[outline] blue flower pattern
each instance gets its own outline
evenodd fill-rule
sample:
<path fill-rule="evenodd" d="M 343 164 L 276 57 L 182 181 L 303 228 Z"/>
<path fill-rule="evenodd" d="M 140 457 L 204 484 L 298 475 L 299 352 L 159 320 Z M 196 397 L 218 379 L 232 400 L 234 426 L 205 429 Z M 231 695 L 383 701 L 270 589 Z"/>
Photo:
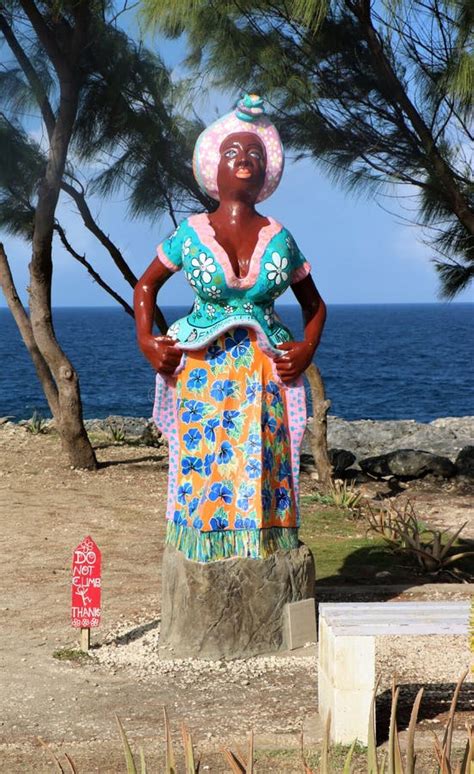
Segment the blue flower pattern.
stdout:
<path fill-rule="evenodd" d="M 210 418 L 207 422 L 204 427 L 204 434 L 206 439 L 211 442 L 215 442 L 216 436 L 215 430 L 219 426 L 220 422 L 218 418 L 214 417 L 215 418 Z"/>
<path fill-rule="evenodd" d="M 252 353 L 248 329 L 237 328 L 222 335 L 216 343 L 209 346 L 202 361 L 208 368 L 192 367 L 177 397 L 178 416 L 181 423 L 181 455 L 173 521 L 179 526 L 201 530 L 252 530 L 287 520 L 293 506 L 291 490 L 292 478 L 290 443 L 281 388 L 273 379 L 263 383 L 242 358 Z M 226 358 L 237 362 L 235 368 L 247 367 L 250 373 L 242 384 L 234 379 L 221 377 L 222 371 L 213 369 L 225 363 Z M 206 404 L 206 394 L 211 396 Z M 237 481 L 235 491 L 233 481 Z"/>
<path fill-rule="evenodd" d="M 192 495 L 192 487 L 189 482 L 185 482 L 185 483 L 178 487 L 177 496 L 178 502 L 183 505 L 185 505 L 187 496 Z"/>
<path fill-rule="evenodd" d="M 187 385 L 189 389 L 199 391 L 203 389 L 207 383 L 207 372 L 202 368 L 195 368 L 190 372 L 188 380 Z"/>
<path fill-rule="evenodd" d="M 228 379 L 224 380 L 217 380 L 213 385 L 211 389 L 211 396 L 219 401 L 223 401 L 227 397 L 233 397 L 236 392 L 237 386 L 236 382 Z"/>
<path fill-rule="evenodd" d="M 232 459 L 234 455 L 233 449 L 231 444 L 227 441 L 223 441 L 220 446 L 219 450 L 217 454 L 217 464 L 225 464 L 229 463 Z"/>
<path fill-rule="evenodd" d="M 206 361 L 210 363 L 212 367 L 213 366 L 222 364 L 225 360 L 226 356 L 226 351 L 217 344 L 213 344 L 209 346 L 205 356 Z"/>
<path fill-rule="evenodd" d="M 191 428 L 188 432 L 184 434 L 183 439 L 187 449 L 189 450 L 193 450 L 197 449 L 202 438 L 202 434 L 199 430 L 195 428 Z"/>
<path fill-rule="evenodd" d="M 221 501 L 227 504 L 231 504 L 233 497 L 233 492 L 230 486 L 226 485 L 222 483 L 213 483 L 208 496 L 210 501 Z"/>
<path fill-rule="evenodd" d="M 225 338 L 225 350 L 230 353 L 233 358 L 236 359 L 246 354 L 247 351 L 250 347 L 250 341 L 247 329 L 243 328 L 236 328 L 232 334 L 227 334 Z"/>

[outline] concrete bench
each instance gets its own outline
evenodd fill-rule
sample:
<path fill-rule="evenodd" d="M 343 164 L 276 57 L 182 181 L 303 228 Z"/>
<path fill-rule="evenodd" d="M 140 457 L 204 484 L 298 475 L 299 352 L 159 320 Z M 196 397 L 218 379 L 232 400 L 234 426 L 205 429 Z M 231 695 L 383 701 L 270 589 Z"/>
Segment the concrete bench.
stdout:
<path fill-rule="evenodd" d="M 376 637 L 386 635 L 468 635 L 470 606 L 470 601 L 448 602 L 329 603 L 319 604 L 319 647 L 318 674 L 319 714 L 324 723 L 329 709 L 331 713 L 331 738 L 335 743 L 350 744 L 356 737 L 362 744 L 367 744 L 370 707 L 376 680 Z"/>

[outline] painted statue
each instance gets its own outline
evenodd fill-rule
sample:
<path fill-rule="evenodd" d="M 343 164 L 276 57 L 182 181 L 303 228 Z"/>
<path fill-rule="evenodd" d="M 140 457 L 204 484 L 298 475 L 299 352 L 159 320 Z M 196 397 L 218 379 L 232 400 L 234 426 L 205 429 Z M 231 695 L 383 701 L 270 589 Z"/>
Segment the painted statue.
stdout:
<path fill-rule="evenodd" d="M 168 239 L 158 246 L 157 256 L 137 284 L 134 296 L 139 347 L 157 372 L 154 420 L 169 442 L 169 475 L 166 541 L 192 560 L 206 562 L 233 557 L 263 558 L 277 550 L 295 548 L 298 544 L 299 509 L 298 502 L 299 454 L 306 422 L 305 395 L 302 374 L 311 362 L 325 322 L 325 306 L 310 275 L 310 267 L 287 228 L 270 217 L 259 214 L 254 206 L 274 192 L 283 173 L 284 155 L 278 131 L 265 114 L 261 97 L 247 94 L 232 111 L 205 129 L 196 142 L 193 161 L 194 173 L 199 184 L 218 204 L 216 211 L 188 216 Z M 166 336 L 154 336 L 152 326 L 157 290 L 177 271 L 182 269 L 196 296 L 191 313 L 171 325 Z M 301 306 L 305 324 L 303 341 L 296 341 L 275 313 L 274 302 L 290 286 Z"/>

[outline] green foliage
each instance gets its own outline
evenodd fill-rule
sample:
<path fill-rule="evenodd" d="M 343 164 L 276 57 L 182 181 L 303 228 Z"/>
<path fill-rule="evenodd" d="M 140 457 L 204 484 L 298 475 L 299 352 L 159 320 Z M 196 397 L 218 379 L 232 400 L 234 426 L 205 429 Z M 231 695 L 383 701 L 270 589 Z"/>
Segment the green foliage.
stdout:
<path fill-rule="evenodd" d="M 118 726 L 124 752 L 125 761 L 127 768 L 127 774 L 146 774 L 146 765 L 143 751 L 140 747 L 140 769 L 137 769 L 132 751 L 126 734 L 120 719 L 116 715 L 116 721 Z"/>
<path fill-rule="evenodd" d="M 395 554 L 387 545 L 383 539 L 366 533 L 362 521 L 352 519 L 347 510 L 321 505 L 316 496 L 302 496 L 301 501 L 301 509 L 302 513 L 300 534 L 302 539 L 318 558 L 318 585 L 334 585 L 352 583 L 366 583 L 374 580 L 375 574 L 380 571 L 389 571 L 399 583 L 401 578 L 414 578 L 413 565 L 409 558 Z"/>
<path fill-rule="evenodd" d="M 128 202 L 130 216 L 143 216 L 155 219 L 165 212 L 175 219 L 182 215 L 213 204 L 200 190 L 192 173 L 191 158 L 195 139 L 203 127 L 199 120 L 184 118 L 185 88 L 182 83 L 174 83 L 168 70 L 158 55 L 131 39 L 112 20 L 112 9 L 93 8 L 88 44 L 81 53 L 80 70 L 81 85 L 79 106 L 64 174 L 64 185 L 73 185 L 81 195 L 96 193 L 103 197 L 120 194 Z M 0 74 L 0 141 L 3 152 L 0 170 L 0 227 L 13 234 L 31 239 L 39 185 L 44 173 L 48 148 L 45 136 L 38 142 L 31 138 L 31 118 L 41 110 L 50 115 L 53 126 L 59 105 L 59 94 L 57 76 L 45 51 L 19 10 L 12 18 L 3 10 L 4 23 L 9 25 L 29 71 L 7 59 Z M 67 6 L 59 4 L 56 17 L 46 14 L 44 20 L 58 47 L 68 49 Z M 88 229 L 95 224 L 86 222 Z"/>
<path fill-rule="evenodd" d="M 10 122 L 4 115 L 0 114 L 0 146 L 2 150 L 2 163 L 0 167 L 0 227 L 15 236 L 22 236 L 30 240 L 33 231 L 34 201 L 37 191 L 37 187 L 45 166 L 45 160 L 37 143 L 28 136 L 17 123 Z M 9 90 L 12 85 L 7 78 L 0 78 L 0 90 L 5 89 L 7 102 L 10 98 Z"/>
<path fill-rule="evenodd" d="M 344 774 L 350 774 L 357 756 L 357 771 L 375 774 L 416 774 L 415 738 L 417 720 L 424 689 L 418 692 L 413 705 L 408 730 L 405 755 L 402 757 L 399 733 L 396 720 L 399 689 L 393 680 L 388 747 L 388 751 L 383 751 L 379 757 L 376 746 L 375 711 L 376 697 L 380 682 L 378 677 L 375 687 L 371 704 L 369 722 L 368 745 L 365 752 L 366 768 L 362 769 L 360 759 L 364 754 L 364 750 L 355 739 L 349 749 L 330 743 L 331 717 L 330 712 L 325 720 L 322 744 L 318 755 L 306 756 L 302 734 L 300 756 L 303 771 L 307 774 L 328 774 L 332 771 L 340 771 Z M 461 688 L 468 670 L 460 677 L 454 691 L 442 741 L 435 736 L 434 752 L 442 774 L 448 774 L 454 770 L 452 743 L 456 709 Z M 235 774 L 254 774 L 255 763 L 263 758 L 254 749 L 254 735 L 252 730 L 249 736 L 247 752 L 235 751 L 224 746 L 222 753 L 226 762 Z M 118 716 L 116 716 L 128 774 L 146 774 L 147 770 L 143 751 L 140 747 L 140 768 L 137 767 L 128 737 Z M 188 728 L 184 723 L 182 729 L 184 760 L 184 774 L 197 774 L 201 763 L 195 759 L 192 738 Z M 165 774 L 178 774 L 168 715 L 164 707 L 165 739 Z M 474 761 L 474 727 L 467 726 L 467 738 L 463 758 L 455 770 L 457 774 L 470 774 Z M 69 768 L 64 768 L 58 757 L 43 740 L 38 739 L 53 760 L 58 771 L 79 774 L 70 756 L 64 755 Z M 267 754 L 277 763 L 288 764 L 288 751 L 278 750 Z M 316 768 L 312 770 L 308 759 L 317 759 Z"/>
<path fill-rule="evenodd" d="M 471 560 L 471 572 L 463 571 L 459 566 L 464 560 L 474 558 L 474 544 L 472 540 L 463 545 L 458 545 L 460 535 L 467 523 L 462 524 L 453 534 L 446 530 L 442 531 L 428 529 L 416 513 L 413 503 L 409 501 L 401 508 L 393 504 L 387 508 L 375 511 L 367 505 L 367 520 L 371 531 L 381 536 L 394 551 L 414 557 L 421 571 L 428 574 L 437 574 L 449 572 L 460 578 L 466 576 L 471 577 L 474 570 L 474 564 Z"/>
<path fill-rule="evenodd" d="M 359 507 L 361 503 L 362 496 L 360 492 L 356 490 L 355 484 L 337 479 L 332 482 L 330 490 L 325 493 L 316 493 L 314 496 L 315 501 L 322 504 L 351 511 L 355 514 L 359 514 Z"/>
<path fill-rule="evenodd" d="M 30 419 L 25 425 L 25 429 L 31 434 L 36 435 L 43 434 L 47 432 L 47 421 L 39 412 L 35 411 Z"/>
<path fill-rule="evenodd" d="M 126 436 L 123 424 L 117 424 L 109 423 L 108 427 L 108 431 L 113 442 L 116 443 L 124 443 L 126 439 Z"/>
<path fill-rule="evenodd" d="M 69 661 L 73 662 L 82 663 L 89 661 L 91 657 L 89 654 L 81 650 L 70 648 L 63 648 L 57 650 L 53 652 L 53 658 L 54 658 L 60 661 Z"/>
<path fill-rule="evenodd" d="M 474 186 L 472 174 L 472 112 L 474 96 L 473 5 L 469 0 L 430 0 L 423 2 L 404 0 L 373 4 L 340 0 L 295 0 L 267 3 L 262 0 L 226 0 L 211 4 L 196 0 L 142 0 L 145 19 L 172 37 L 186 32 L 188 43 L 188 63 L 201 78 L 205 72 L 216 85 L 236 91 L 256 90 L 268 98 L 285 143 L 299 156 L 314 158 L 338 182 L 343 183 L 349 190 L 379 196 L 396 185 L 404 197 L 407 185 L 416 194 L 407 219 L 422 224 L 433 251 L 443 296 L 451 297 L 466 287 L 474 275 Z"/>

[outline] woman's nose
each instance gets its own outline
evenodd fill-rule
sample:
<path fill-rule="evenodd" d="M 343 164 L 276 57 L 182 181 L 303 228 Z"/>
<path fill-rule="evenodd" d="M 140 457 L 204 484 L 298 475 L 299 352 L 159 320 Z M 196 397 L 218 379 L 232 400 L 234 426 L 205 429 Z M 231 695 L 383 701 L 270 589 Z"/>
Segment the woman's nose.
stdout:
<path fill-rule="evenodd" d="M 251 164 L 251 160 L 250 158 L 245 151 L 243 151 L 238 155 L 237 160 L 237 165 L 240 166 L 250 166 Z"/>

